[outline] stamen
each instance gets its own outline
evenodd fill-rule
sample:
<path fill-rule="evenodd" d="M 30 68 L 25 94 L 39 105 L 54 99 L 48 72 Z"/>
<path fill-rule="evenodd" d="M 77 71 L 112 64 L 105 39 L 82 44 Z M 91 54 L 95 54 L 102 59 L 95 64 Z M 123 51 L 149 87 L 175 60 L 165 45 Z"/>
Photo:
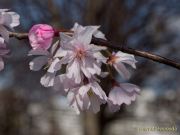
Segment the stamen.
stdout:
<path fill-rule="evenodd" d="M 116 60 L 120 57 L 113 55 L 111 55 L 107 61 L 108 64 L 112 64 L 116 62 Z"/>
<path fill-rule="evenodd" d="M 85 56 L 85 51 L 82 49 L 77 49 L 76 53 L 76 57 L 81 59 L 81 58 Z"/>
<path fill-rule="evenodd" d="M 87 93 L 89 97 L 93 96 L 94 94 L 91 88 Z"/>

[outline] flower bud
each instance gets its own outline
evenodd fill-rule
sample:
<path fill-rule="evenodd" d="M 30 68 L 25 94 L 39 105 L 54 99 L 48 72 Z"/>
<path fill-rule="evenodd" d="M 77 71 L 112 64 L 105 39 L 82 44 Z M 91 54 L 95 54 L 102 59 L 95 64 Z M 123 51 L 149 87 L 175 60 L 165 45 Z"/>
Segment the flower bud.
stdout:
<path fill-rule="evenodd" d="M 31 47 L 34 49 L 42 49 L 46 50 L 51 46 L 54 35 L 54 31 L 53 27 L 49 26 L 51 25 L 43 24 L 36 24 L 38 25 L 34 25 L 30 30 L 28 35 Z"/>

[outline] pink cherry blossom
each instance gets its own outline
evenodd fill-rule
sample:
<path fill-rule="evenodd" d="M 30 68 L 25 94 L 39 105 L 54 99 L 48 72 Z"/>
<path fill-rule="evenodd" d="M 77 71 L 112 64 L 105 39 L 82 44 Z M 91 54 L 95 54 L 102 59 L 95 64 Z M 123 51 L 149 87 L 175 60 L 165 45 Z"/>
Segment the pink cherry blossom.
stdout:
<path fill-rule="evenodd" d="M 53 27 L 49 26 L 51 25 L 43 24 L 38 24 L 36 25 L 35 25 L 30 29 L 28 37 L 29 37 L 29 40 L 32 48 L 35 49 L 42 49 L 46 50 L 51 46 L 54 35 L 54 31 Z"/>
<path fill-rule="evenodd" d="M 129 54 L 121 52 L 121 51 L 116 52 L 118 53 L 113 53 L 108 60 L 107 63 L 111 65 L 117 70 L 119 74 L 123 76 L 124 78 L 128 79 L 130 77 L 130 73 L 129 72 L 126 68 L 124 64 L 124 63 L 129 65 L 133 67 L 133 68 L 137 68 L 136 67 L 135 63 L 137 62 L 134 57 L 134 55 Z"/>
<path fill-rule="evenodd" d="M 100 86 L 96 81 L 90 81 L 89 83 L 82 85 L 77 84 L 77 86 L 72 89 L 69 90 L 68 93 L 67 97 L 70 103 L 70 106 L 75 109 L 76 113 L 78 113 L 78 115 L 81 111 L 85 111 L 87 110 L 96 113 L 100 111 L 100 106 L 101 104 L 105 104 L 107 100 L 107 97 L 105 93 Z"/>
<path fill-rule="evenodd" d="M 4 69 L 4 64 L 3 57 L 6 57 L 7 55 L 10 51 L 10 50 L 6 48 L 6 45 L 3 38 L 1 36 L 0 39 L 0 71 Z"/>
<path fill-rule="evenodd" d="M 120 109 L 120 107 L 123 103 L 127 105 L 130 105 L 133 100 L 134 102 L 136 98 L 140 91 L 140 90 L 136 85 L 128 83 L 118 83 L 118 84 L 116 83 L 111 90 L 108 97 L 108 105 L 111 111 L 114 112 Z"/>
<path fill-rule="evenodd" d="M 100 52 L 101 50 L 105 50 L 106 48 L 107 47 L 102 47 L 91 44 L 90 44 L 92 37 L 93 33 L 98 30 L 98 26 L 93 26 L 95 27 L 85 27 L 85 29 L 81 31 L 79 31 L 75 29 L 74 33 L 75 34 L 71 37 L 62 33 L 60 33 L 61 45 L 61 47 L 57 52 L 55 56 L 58 57 L 62 57 L 61 62 L 62 60 L 64 64 L 67 64 L 67 69 L 66 67 L 67 75 L 70 78 L 75 78 L 75 82 L 79 84 L 82 80 L 82 76 L 84 75 L 88 78 L 92 78 L 91 77 L 96 74 L 99 75 L 101 74 L 101 62 L 106 61 L 106 59 Z M 64 56 L 61 55 L 64 54 Z"/>
<path fill-rule="evenodd" d="M 7 28 L 12 29 L 20 24 L 20 20 L 19 22 L 20 17 L 17 13 L 9 11 L 9 9 L 0 9 L 0 35 L 6 40 L 4 41 L 8 41 L 9 39 L 9 33 L 7 29 Z"/>

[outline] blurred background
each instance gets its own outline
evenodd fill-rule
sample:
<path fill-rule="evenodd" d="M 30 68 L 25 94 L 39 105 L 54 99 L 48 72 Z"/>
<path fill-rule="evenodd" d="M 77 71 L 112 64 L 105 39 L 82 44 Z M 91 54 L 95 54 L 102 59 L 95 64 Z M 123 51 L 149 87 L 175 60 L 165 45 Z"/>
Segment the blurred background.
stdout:
<path fill-rule="evenodd" d="M 129 82 L 133 83 L 140 86 L 142 90 L 136 101 L 129 106 L 122 106 L 119 112 L 112 114 L 108 112 L 106 106 L 102 106 L 101 110 L 98 114 L 86 113 L 78 115 L 68 106 L 65 98 L 60 96 L 51 89 L 43 88 L 40 84 L 40 78 L 45 72 L 33 72 L 29 70 L 28 64 L 32 58 L 26 56 L 30 49 L 28 41 L 24 40 L 19 41 L 16 39 L 12 38 L 9 45 L 12 51 L 10 58 L 5 60 L 6 64 L 5 70 L 0 73 L 0 135 L 170 135 L 180 135 L 180 73 L 177 69 L 142 58 L 136 57 L 138 61 L 137 66 L 137 70 L 131 70 L 132 76 Z M 39 23 L 45 23 L 50 24 L 57 28 L 71 28 L 75 22 L 85 25 L 101 25 L 101 29 L 106 35 L 107 39 L 115 43 L 146 51 L 149 51 L 167 57 L 176 61 L 180 62 L 180 0 L 0 0 L 0 8 L 6 8 L 11 9 L 21 15 L 21 25 L 15 29 L 20 32 L 26 32 L 30 29 L 32 25 Z M 178 130 L 174 132 L 160 132 L 156 131 L 152 132 L 140 132 L 137 128 L 170 127 L 175 126 Z M 103 85 L 104 89 L 108 87 L 108 81 L 104 80 Z"/>

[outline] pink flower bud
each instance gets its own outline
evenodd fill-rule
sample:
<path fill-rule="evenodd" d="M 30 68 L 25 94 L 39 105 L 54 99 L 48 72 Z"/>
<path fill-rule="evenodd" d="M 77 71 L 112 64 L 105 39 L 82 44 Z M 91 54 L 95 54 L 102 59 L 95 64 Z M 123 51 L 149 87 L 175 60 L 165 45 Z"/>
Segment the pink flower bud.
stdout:
<path fill-rule="evenodd" d="M 42 49 L 46 50 L 51 46 L 54 35 L 54 31 L 53 27 L 49 26 L 51 25 L 43 24 L 36 24 L 38 25 L 34 25 L 30 30 L 28 35 L 30 43 L 33 49 Z"/>

